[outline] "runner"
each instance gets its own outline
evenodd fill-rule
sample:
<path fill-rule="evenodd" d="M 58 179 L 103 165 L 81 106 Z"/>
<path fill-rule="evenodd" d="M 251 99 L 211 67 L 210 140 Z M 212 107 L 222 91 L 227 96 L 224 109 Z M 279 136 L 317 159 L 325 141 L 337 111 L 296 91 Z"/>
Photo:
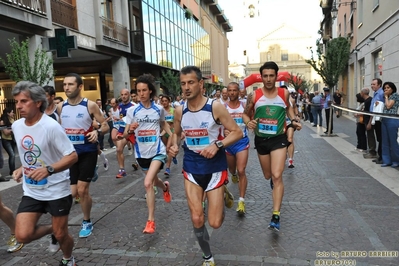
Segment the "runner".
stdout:
<path fill-rule="evenodd" d="M 247 97 L 247 104 L 243 116 L 243 120 L 248 129 L 254 130 L 255 134 L 255 146 L 265 179 L 269 180 L 273 191 L 273 212 L 271 221 L 268 228 L 272 230 L 279 231 L 280 227 L 280 211 L 284 190 L 282 175 L 284 168 L 286 157 L 288 142 L 286 132 L 286 115 L 291 121 L 293 127 L 300 131 L 301 125 L 295 117 L 293 109 L 289 103 L 289 92 L 282 88 L 275 87 L 279 67 L 275 62 L 266 62 L 260 68 L 260 72 L 264 87 L 258 89 Z"/>
<path fill-rule="evenodd" d="M 166 95 L 161 98 L 161 103 L 166 112 L 166 114 L 165 119 L 168 123 L 172 132 L 173 132 L 174 109 L 171 105 L 171 97 Z M 177 164 L 177 160 L 175 157 L 167 156 L 166 166 L 165 173 L 166 177 L 169 177 L 170 173 L 170 166 L 173 159 L 173 164 Z M 170 136 L 164 130 L 161 132 L 162 140 L 165 146 L 167 146 L 167 143 Z"/>
<path fill-rule="evenodd" d="M 73 197 L 79 194 L 81 207 L 83 214 L 83 219 L 79 236 L 81 239 L 92 235 L 93 225 L 91 218 L 92 199 L 89 193 L 90 183 L 95 175 L 95 170 L 97 163 L 97 154 L 98 156 L 97 145 L 98 135 L 109 130 L 108 124 L 105 120 L 96 103 L 87 99 L 82 97 L 81 93 L 83 89 L 83 80 L 77 73 L 70 73 L 65 76 L 63 84 L 64 91 L 68 99 L 58 106 L 58 112 L 61 118 L 61 125 L 65 130 L 68 137 L 76 149 L 78 156 L 78 161 L 70 169 L 70 179 Z M 93 130 L 93 117 L 101 124 L 100 130 Z"/>
<path fill-rule="evenodd" d="M 129 143 L 127 139 L 123 137 L 123 133 L 125 129 L 126 124 L 126 120 L 125 118 L 127 109 L 135 105 L 130 101 L 130 95 L 128 89 L 122 89 L 120 95 L 121 93 L 121 102 L 118 107 L 118 111 L 116 112 L 115 113 L 114 108 L 111 108 L 111 112 L 114 119 L 114 127 L 111 132 L 112 137 L 113 141 L 116 146 L 116 154 L 119 167 L 118 173 L 115 178 L 122 178 L 127 176 L 127 174 L 124 166 L 125 162 L 125 157 L 123 151 L 125 146 Z M 132 155 L 132 148 L 130 146 L 129 155 Z M 139 168 L 133 164 L 134 169 L 136 170 Z M 114 116 L 117 113 L 119 117 Z"/>
<path fill-rule="evenodd" d="M 232 183 L 238 183 L 240 198 L 239 196 L 238 206 L 236 210 L 239 215 L 243 215 L 246 213 L 245 202 L 245 197 L 247 186 L 246 167 L 248 160 L 249 150 L 249 140 L 246 127 L 243 122 L 242 117 L 244 110 L 245 105 L 239 100 L 239 84 L 235 82 L 230 82 L 227 87 L 229 100 L 230 101 L 225 104 L 226 108 L 234 120 L 243 132 L 243 136 L 239 141 L 228 147 L 226 149 L 227 160 L 229 168 L 229 171 L 232 175 Z M 224 136 L 228 136 L 229 132 L 227 129 L 224 129 Z"/>
<path fill-rule="evenodd" d="M 11 234 L 7 242 L 7 247 L 8 245 L 7 252 L 11 253 L 19 251 L 24 245 L 23 243 L 19 243 L 16 238 L 15 235 L 15 220 L 14 215 L 11 209 L 10 209 L 2 203 L 1 196 L 0 197 L 0 220 L 2 220 L 9 228 L 11 232 Z"/>
<path fill-rule="evenodd" d="M 162 106 L 155 104 L 152 99 L 156 92 L 154 84 L 155 80 L 153 76 L 149 74 L 145 74 L 136 78 L 136 88 L 140 103 L 127 110 L 126 121 L 127 125 L 124 134 L 125 138 L 134 133 L 136 137 L 135 149 L 137 161 L 142 169 L 145 173 L 144 185 L 146 190 L 146 199 L 148 210 L 148 218 L 143 233 L 150 234 L 154 234 L 156 229 L 155 218 L 155 192 L 152 186 L 156 186 L 162 189 L 165 202 L 169 203 L 172 198 L 170 192 L 169 182 L 164 182 L 157 176 L 158 172 L 162 169 L 166 159 L 166 149 L 160 138 L 161 128 L 166 131 L 167 134 L 172 135 L 168 124 L 165 120 L 165 111 Z"/>
<path fill-rule="evenodd" d="M 78 156 L 60 124 L 50 117 L 43 114 L 47 106 L 47 101 L 43 88 L 36 84 L 28 81 L 21 81 L 11 90 L 22 118 L 13 123 L 12 128 L 15 137 L 22 166 L 13 172 L 14 181 L 23 182 L 23 196 L 17 212 L 15 231 L 15 235 L 18 242 L 26 244 L 49 234 L 59 242 L 59 247 L 63 253 L 63 257 L 59 265 L 75 266 L 75 260 L 72 254 L 74 242 L 68 231 L 68 217 L 72 203 L 69 175 L 68 168 L 78 161 Z M 52 225 L 37 225 L 42 214 L 47 212 L 51 214 Z"/>
<path fill-rule="evenodd" d="M 206 228 L 202 201 L 205 193 L 208 201 L 208 224 L 215 229 L 220 227 L 224 219 L 224 213 L 223 200 L 229 201 L 230 206 L 232 200 L 226 195 L 224 184 L 228 182 L 227 163 L 224 147 L 233 144 L 241 138 L 243 133 L 231 117 L 224 106 L 217 102 L 202 95 L 204 82 L 200 68 L 193 66 L 187 66 L 181 69 L 180 76 L 181 88 L 188 101 L 175 109 L 174 126 L 174 134 L 169 152 L 171 156 L 175 157 L 179 151 L 182 130 L 185 132 L 184 145 L 183 172 L 185 179 L 185 188 L 187 200 L 196 237 L 203 253 L 204 261 L 203 265 L 215 265 L 210 248 L 208 232 Z M 222 140 L 218 140 L 222 126 L 229 131 L 228 136 Z"/>

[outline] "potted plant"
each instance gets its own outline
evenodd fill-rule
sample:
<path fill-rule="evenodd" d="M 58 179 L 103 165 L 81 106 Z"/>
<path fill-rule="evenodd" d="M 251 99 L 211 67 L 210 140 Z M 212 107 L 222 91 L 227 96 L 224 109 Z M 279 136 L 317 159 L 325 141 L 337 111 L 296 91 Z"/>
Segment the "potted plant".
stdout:
<path fill-rule="evenodd" d="M 193 15 L 192 11 L 190 9 L 186 8 L 185 11 L 185 18 L 187 19 L 191 19 Z"/>

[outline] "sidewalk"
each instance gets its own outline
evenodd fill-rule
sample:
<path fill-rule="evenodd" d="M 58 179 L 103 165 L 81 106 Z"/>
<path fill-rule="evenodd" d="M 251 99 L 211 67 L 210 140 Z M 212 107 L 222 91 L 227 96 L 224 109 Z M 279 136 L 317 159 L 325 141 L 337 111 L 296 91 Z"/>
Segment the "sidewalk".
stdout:
<path fill-rule="evenodd" d="M 228 186 L 236 198 L 234 207 L 226 210 L 225 220 L 221 228 L 214 230 L 208 226 L 212 251 L 217 265 L 317 265 L 321 263 L 338 262 L 369 266 L 376 265 L 398 265 L 399 213 L 399 175 L 396 169 L 379 167 L 355 151 L 355 123 L 349 119 L 342 117 L 334 120 L 334 131 L 339 137 L 323 137 L 324 128 L 314 128 L 305 122 L 303 129 L 295 134 L 296 153 L 294 159 L 295 168 L 284 170 L 285 193 L 281 213 L 281 230 L 278 234 L 267 229 L 272 210 L 271 190 L 269 184 L 263 177 L 255 149 L 250 148 L 247 171 L 248 185 L 246 198 L 247 215 L 242 218 L 237 216 L 235 210 L 238 197 L 237 184 L 229 183 Z M 74 255 L 79 266 L 110 265 L 202 265 L 201 253 L 194 236 L 184 192 L 183 178 L 181 173 L 182 153 L 178 154 L 178 166 L 172 166 L 169 180 L 173 199 L 170 204 L 163 202 L 162 193 L 158 193 L 155 212 L 157 231 L 152 235 L 143 235 L 142 231 L 147 218 L 147 209 L 144 197 L 143 176 L 141 171 L 131 171 L 132 156 L 125 156 L 129 176 L 121 180 L 115 178 L 118 169 L 114 151 L 107 150 L 107 156 L 110 162 L 110 169 L 105 173 L 100 163 L 100 179 L 90 187 L 93 199 L 92 219 L 95 224 L 92 236 L 82 240 L 77 237 L 82 217 L 79 205 L 73 205 L 69 218 L 70 231 L 75 241 Z M 47 250 L 49 239 L 43 238 L 25 246 L 22 250 L 14 254 L 7 254 L 3 245 L 0 252 L 0 265 L 57 265 L 62 253 L 49 254 Z M 4 202 L 11 210 L 16 210 L 22 194 L 20 185 L 0 191 Z M 0 242 L 5 243 L 10 230 L 2 225 Z M 41 222 L 49 222 L 49 215 L 44 215 Z M 395 251 L 392 253 L 375 253 L 380 251 Z M 346 253 L 346 251 L 359 251 L 359 253 Z M 163 171 L 158 175 L 164 179 Z"/>

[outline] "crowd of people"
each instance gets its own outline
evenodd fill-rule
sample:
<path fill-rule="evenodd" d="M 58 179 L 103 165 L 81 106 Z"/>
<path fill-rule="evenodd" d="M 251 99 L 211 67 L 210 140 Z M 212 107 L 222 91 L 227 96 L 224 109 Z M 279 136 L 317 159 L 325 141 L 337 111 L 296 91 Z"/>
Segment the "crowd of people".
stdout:
<path fill-rule="evenodd" d="M 145 173 L 144 184 L 148 216 L 142 232 L 146 234 L 156 233 L 155 196 L 159 188 L 166 203 L 172 202 L 172 189 L 167 179 L 171 174 L 171 167 L 176 167 L 178 153 L 183 152 L 182 167 L 186 197 L 194 233 L 202 252 L 204 260 L 203 265 L 215 265 L 205 221 L 215 229 L 221 226 L 225 217 L 224 209 L 234 206 L 234 196 L 226 186 L 230 181 L 238 186 L 237 215 L 246 215 L 245 197 L 248 183 L 246 170 L 250 145 L 249 132 L 254 134 L 254 145 L 264 177 L 270 185 L 273 202 L 269 229 L 278 232 L 281 227 L 281 208 L 284 192 L 283 172 L 288 159 L 288 167 L 293 168 L 294 132 L 301 129 L 301 121 L 309 121 L 315 127 L 323 125 L 323 109 L 327 134 L 333 132 L 333 117 L 338 118 L 342 116 L 342 111 L 339 107 L 343 105 L 343 94 L 336 90 L 332 96 L 329 88 L 324 88 L 322 93 L 318 92 L 301 94 L 286 87 L 275 87 L 279 67 L 273 62 L 266 62 L 260 69 L 263 87 L 247 95 L 234 81 L 210 98 L 204 95 L 204 81 L 200 69 L 194 66 L 186 66 L 180 70 L 180 84 L 182 93 L 174 100 L 168 95 L 156 95 L 155 79 L 150 73 L 137 77 L 134 90 L 121 89 L 120 97 L 109 99 L 104 109 L 100 100 L 93 102 L 82 96 L 83 81 L 79 75 L 72 73 L 65 76 L 63 85 L 67 99 L 57 103 L 54 90 L 49 86 L 43 88 L 36 84 L 26 81 L 19 82 L 13 90 L 17 108 L 22 118 L 14 122 L 14 110 L 5 108 L 2 118 L 2 145 L 9 155 L 10 174 L 17 182 L 22 182 L 24 192 L 15 218 L 12 210 L 0 203 L 0 217 L 10 228 L 9 252 L 17 252 L 25 244 L 47 235 L 51 235 L 50 251 L 62 250 L 63 257 L 59 265 L 75 265 L 73 254 L 73 238 L 68 231 L 68 215 L 74 198 L 79 197 L 83 218 L 78 238 L 90 237 L 94 229 L 91 214 L 92 201 L 89 185 L 97 179 L 98 156 L 103 157 L 104 168 L 108 168 L 108 161 L 102 153 L 105 148 L 103 135 L 109 132 L 108 146 L 115 149 L 119 168 L 115 178 L 124 178 L 130 170 L 125 168 L 124 148 L 128 149 L 133 170 L 141 169 Z M 399 167 L 399 147 L 398 140 L 399 120 L 391 116 L 398 114 L 399 98 L 395 84 L 375 78 L 371 82 L 372 97 L 369 88 L 363 88 L 356 96 L 358 104 L 356 118 L 357 150 L 364 153 L 364 158 L 371 159 L 382 167 Z M 39 217 L 48 211 L 52 217 L 52 225 L 38 225 Z M 18 152 L 22 166 L 15 169 L 15 148 Z"/>
<path fill-rule="evenodd" d="M 399 120 L 388 115 L 398 115 L 399 101 L 399 95 L 395 84 L 391 82 L 383 82 L 380 78 L 372 79 L 371 88 L 374 92 L 373 96 L 370 96 L 370 89 L 366 87 L 361 90 L 356 96 L 358 104 L 357 110 L 367 112 L 360 114 L 355 114 L 356 120 L 357 150 L 364 153 L 364 158 L 369 159 L 383 167 L 399 167 L 399 147 L 398 140 Z M 368 112 L 381 113 L 381 116 L 375 114 L 370 116 Z"/>

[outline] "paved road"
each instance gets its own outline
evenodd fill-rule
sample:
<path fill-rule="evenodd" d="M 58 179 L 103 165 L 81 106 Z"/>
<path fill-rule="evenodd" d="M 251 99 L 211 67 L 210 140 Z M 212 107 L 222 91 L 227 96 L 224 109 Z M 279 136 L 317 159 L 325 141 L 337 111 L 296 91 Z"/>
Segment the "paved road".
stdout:
<path fill-rule="evenodd" d="M 346 116 L 334 120 L 334 131 L 338 137 L 321 137 L 325 129 L 311 127 L 308 122 L 295 136 L 296 151 L 294 169 L 286 169 L 284 174 L 285 194 L 281 214 L 281 231 L 276 233 L 266 229 L 270 220 L 272 204 L 269 184 L 263 178 L 255 150 L 251 148 L 248 166 L 248 190 L 246 199 L 247 215 L 243 218 L 236 216 L 235 209 L 227 209 L 225 222 L 221 228 L 216 230 L 209 229 L 211 236 L 211 245 L 217 265 L 317 265 L 328 262 L 338 255 L 341 262 L 359 265 L 399 265 L 399 235 L 399 175 L 396 169 L 379 167 L 354 150 L 356 139 L 354 122 Z M 84 240 L 77 237 L 82 217 L 79 205 L 74 205 L 71 211 L 69 223 L 75 242 L 74 254 L 79 266 L 110 265 L 202 265 L 201 253 L 194 237 L 184 193 L 181 172 L 181 153 L 178 165 L 172 168 L 172 175 L 169 179 L 173 200 L 171 204 L 164 203 L 160 192 L 157 197 L 156 214 L 157 230 L 154 235 L 142 235 L 147 216 L 146 202 L 144 198 L 143 175 L 140 171 L 129 171 L 129 176 L 121 180 L 115 179 L 117 168 L 114 150 L 107 150 L 108 156 L 112 164 L 108 172 L 100 168 L 100 179 L 92 185 L 93 205 L 92 218 L 95 224 L 93 235 Z M 62 253 L 49 254 L 47 250 L 49 239 L 45 237 L 25 246 L 21 251 L 14 254 L 7 254 L 4 245 L 0 247 L 0 265 L 57 265 Z M 15 211 L 21 197 L 21 185 L 12 186 L 0 192 L 4 203 Z M 0 242 L 5 243 L 10 231 L 4 224 L 0 229 L 1 235 Z M 232 183 L 228 185 L 238 199 L 238 187 Z M 49 222 L 49 215 L 44 215 L 41 222 Z M 374 251 L 394 251 L 394 253 L 378 253 Z M 126 156 L 126 161 L 131 162 L 131 156 Z M 347 251 L 359 251 L 359 253 L 344 253 Z M 394 258 L 384 258 L 391 254 Z"/>

